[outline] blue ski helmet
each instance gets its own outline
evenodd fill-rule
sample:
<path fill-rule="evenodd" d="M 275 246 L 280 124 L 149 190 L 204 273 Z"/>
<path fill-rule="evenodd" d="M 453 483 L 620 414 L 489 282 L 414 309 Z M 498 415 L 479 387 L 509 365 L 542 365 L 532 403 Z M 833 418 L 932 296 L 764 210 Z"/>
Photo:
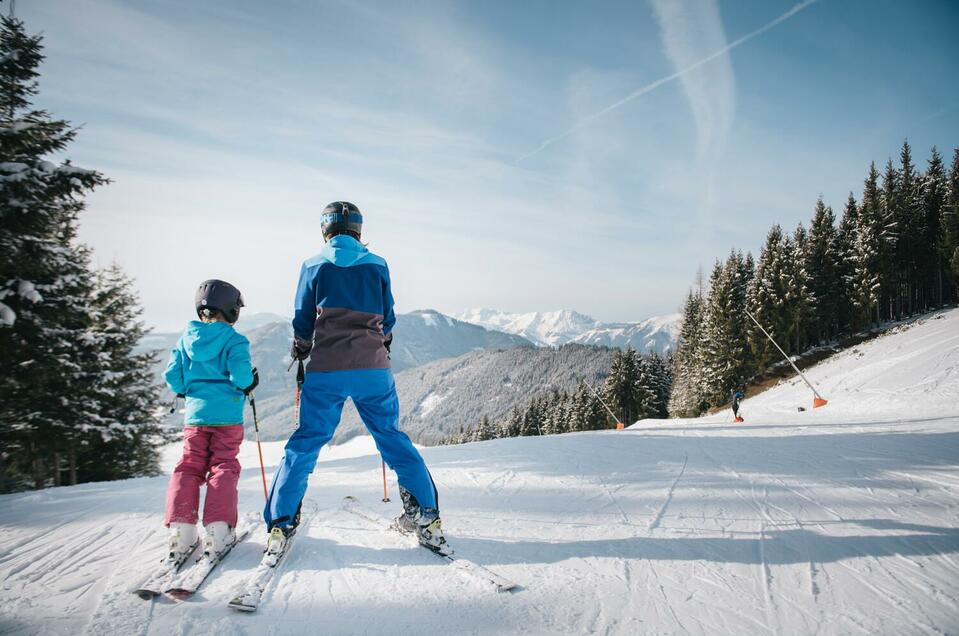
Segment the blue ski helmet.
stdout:
<path fill-rule="evenodd" d="M 357 206 L 352 203 L 344 201 L 337 201 L 327 205 L 324 209 L 321 216 L 321 231 L 325 241 L 338 234 L 348 234 L 359 241 L 361 235 L 363 218 Z"/>
<path fill-rule="evenodd" d="M 218 311 L 232 325 L 238 320 L 241 307 L 245 306 L 241 292 L 236 287 L 229 283 L 218 279 L 210 279 L 201 283 L 195 295 L 195 307 L 198 316 L 202 318 L 204 309 Z"/>

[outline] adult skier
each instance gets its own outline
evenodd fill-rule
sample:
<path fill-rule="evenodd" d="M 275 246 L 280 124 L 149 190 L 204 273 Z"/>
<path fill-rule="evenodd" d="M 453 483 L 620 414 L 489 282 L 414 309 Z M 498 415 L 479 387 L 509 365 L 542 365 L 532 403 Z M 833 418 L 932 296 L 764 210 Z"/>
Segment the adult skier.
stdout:
<path fill-rule="evenodd" d="M 385 260 L 369 251 L 360 241 L 363 219 L 359 209 L 352 203 L 337 200 L 322 211 L 320 227 L 325 244 L 320 253 L 305 261 L 301 267 L 294 306 L 292 357 L 302 363 L 307 360 L 302 388 L 298 427 L 285 446 L 283 461 L 274 475 L 264 513 L 270 534 L 266 552 L 283 553 L 288 538 L 295 532 L 301 503 L 320 450 L 333 436 L 346 398 L 350 397 L 386 463 L 397 473 L 404 512 L 396 521 L 400 530 L 415 534 L 422 545 L 439 553 L 448 550 L 441 526 L 436 489 L 426 465 L 406 434 L 398 429 L 399 405 L 388 355 L 395 321 L 389 272 Z"/>
<path fill-rule="evenodd" d="M 732 392 L 732 408 L 736 424 L 744 422 L 744 419 L 738 415 L 738 413 L 741 401 L 744 397 L 743 391 L 735 388 Z"/>
<path fill-rule="evenodd" d="M 248 339 L 232 328 L 244 304 L 242 296 L 236 287 L 222 280 L 211 279 L 201 283 L 195 295 L 195 307 L 198 319 L 190 322 L 171 354 L 164 376 L 167 385 L 179 397 L 184 397 L 186 408 L 183 437 L 183 453 L 170 478 L 166 499 L 165 525 L 170 529 L 169 561 L 179 563 L 192 551 L 199 540 L 197 528 L 200 485 L 207 484 L 203 512 L 205 554 L 218 557 L 234 545 L 237 520 L 237 486 L 241 468 L 237 457 L 243 438 L 243 411 L 246 396 L 257 386 L 258 376 L 251 363 Z"/>

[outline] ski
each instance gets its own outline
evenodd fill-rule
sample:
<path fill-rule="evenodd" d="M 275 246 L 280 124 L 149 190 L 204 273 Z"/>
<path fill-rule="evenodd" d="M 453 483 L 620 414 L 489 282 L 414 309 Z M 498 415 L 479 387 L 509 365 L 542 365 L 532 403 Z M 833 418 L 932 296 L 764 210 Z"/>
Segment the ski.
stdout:
<path fill-rule="evenodd" d="M 218 555 L 201 554 L 188 569 L 182 571 L 171 580 L 164 591 L 169 596 L 178 600 L 185 600 L 195 593 L 221 561 L 230 553 L 235 546 L 252 534 L 253 530 L 258 526 L 257 521 L 259 514 L 248 515 L 243 524 L 238 524 L 234 543 Z"/>
<path fill-rule="evenodd" d="M 193 554 L 199 544 L 199 540 L 190 547 L 190 548 L 177 559 L 173 560 L 165 559 L 159 567 L 140 584 L 134 591 L 142 600 L 152 600 L 161 594 L 167 588 L 170 581 L 174 579 L 177 573 Z"/>
<path fill-rule="evenodd" d="M 499 592 L 506 592 L 519 589 L 518 585 L 485 567 L 455 555 L 452 551 L 446 554 L 438 552 L 420 544 L 415 537 L 402 532 L 395 524 L 393 520 L 384 517 L 362 505 L 356 497 L 348 496 L 343 499 L 342 505 L 344 510 L 368 521 L 384 530 L 392 532 L 405 539 L 411 544 L 424 548 L 471 578 L 492 586 Z"/>
<path fill-rule="evenodd" d="M 273 555 L 265 552 L 260 562 L 256 568 L 236 590 L 234 597 L 229 601 L 228 606 L 232 609 L 245 612 L 256 612 L 264 593 L 285 561 L 287 556 L 292 548 L 299 533 L 308 528 L 318 509 L 317 503 L 305 499 L 302 505 L 300 513 L 300 520 L 295 533 L 288 538 L 282 553 Z"/>

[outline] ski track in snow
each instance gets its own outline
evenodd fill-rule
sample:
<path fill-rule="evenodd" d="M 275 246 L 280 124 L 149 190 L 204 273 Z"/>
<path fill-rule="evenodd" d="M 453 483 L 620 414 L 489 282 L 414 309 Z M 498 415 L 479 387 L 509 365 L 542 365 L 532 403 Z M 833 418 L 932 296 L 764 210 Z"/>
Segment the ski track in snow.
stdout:
<path fill-rule="evenodd" d="M 259 559 L 266 536 L 255 536 L 238 545 L 194 597 L 185 602 L 140 600 L 131 591 L 163 555 L 166 531 L 161 527 L 165 476 L 0 496 L 0 634 L 387 634 L 424 632 L 450 634 L 959 634 L 959 362 L 959 311 L 953 310 L 848 350 L 811 369 L 808 376 L 831 402 L 826 408 L 797 413 L 796 406 L 810 407 L 808 389 L 793 379 L 743 403 L 746 424 L 732 424 L 729 411 L 693 420 L 643 421 L 628 429 L 422 449 L 438 486 L 446 531 L 460 554 L 521 584 L 517 593 L 498 594 L 425 552 L 340 511 L 340 498 L 351 493 L 383 514 L 398 514 L 401 505 L 391 476 L 392 503 L 381 503 L 379 458 L 355 448 L 325 452 L 311 478 L 310 496 L 321 505 L 255 614 L 233 613 L 224 604 Z M 259 468 L 247 463 L 240 480 L 240 513 L 262 508 Z"/>

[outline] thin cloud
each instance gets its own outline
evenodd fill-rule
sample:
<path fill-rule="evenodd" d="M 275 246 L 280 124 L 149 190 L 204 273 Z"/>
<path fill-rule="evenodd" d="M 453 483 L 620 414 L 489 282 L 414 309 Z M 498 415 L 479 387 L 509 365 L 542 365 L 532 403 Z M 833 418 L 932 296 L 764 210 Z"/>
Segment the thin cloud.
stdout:
<path fill-rule="evenodd" d="M 819 0 L 804 0 L 780 16 L 755 30 L 746 34 L 707 56 L 671 74 L 656 80 L 634 91 L 628 95 L 600 110 L 582 119 L 565 131 L 544 141 L 536 149 L 517 158 L 517 162 L 525 160 L 541 152 L 556 142 L 583 128 L 608 113 L 636 99 L 653 91 L 662 86 L 680 78 L 693 71 L 724 55 L 731 50 L 762 34 L 787 20 Z"/>

